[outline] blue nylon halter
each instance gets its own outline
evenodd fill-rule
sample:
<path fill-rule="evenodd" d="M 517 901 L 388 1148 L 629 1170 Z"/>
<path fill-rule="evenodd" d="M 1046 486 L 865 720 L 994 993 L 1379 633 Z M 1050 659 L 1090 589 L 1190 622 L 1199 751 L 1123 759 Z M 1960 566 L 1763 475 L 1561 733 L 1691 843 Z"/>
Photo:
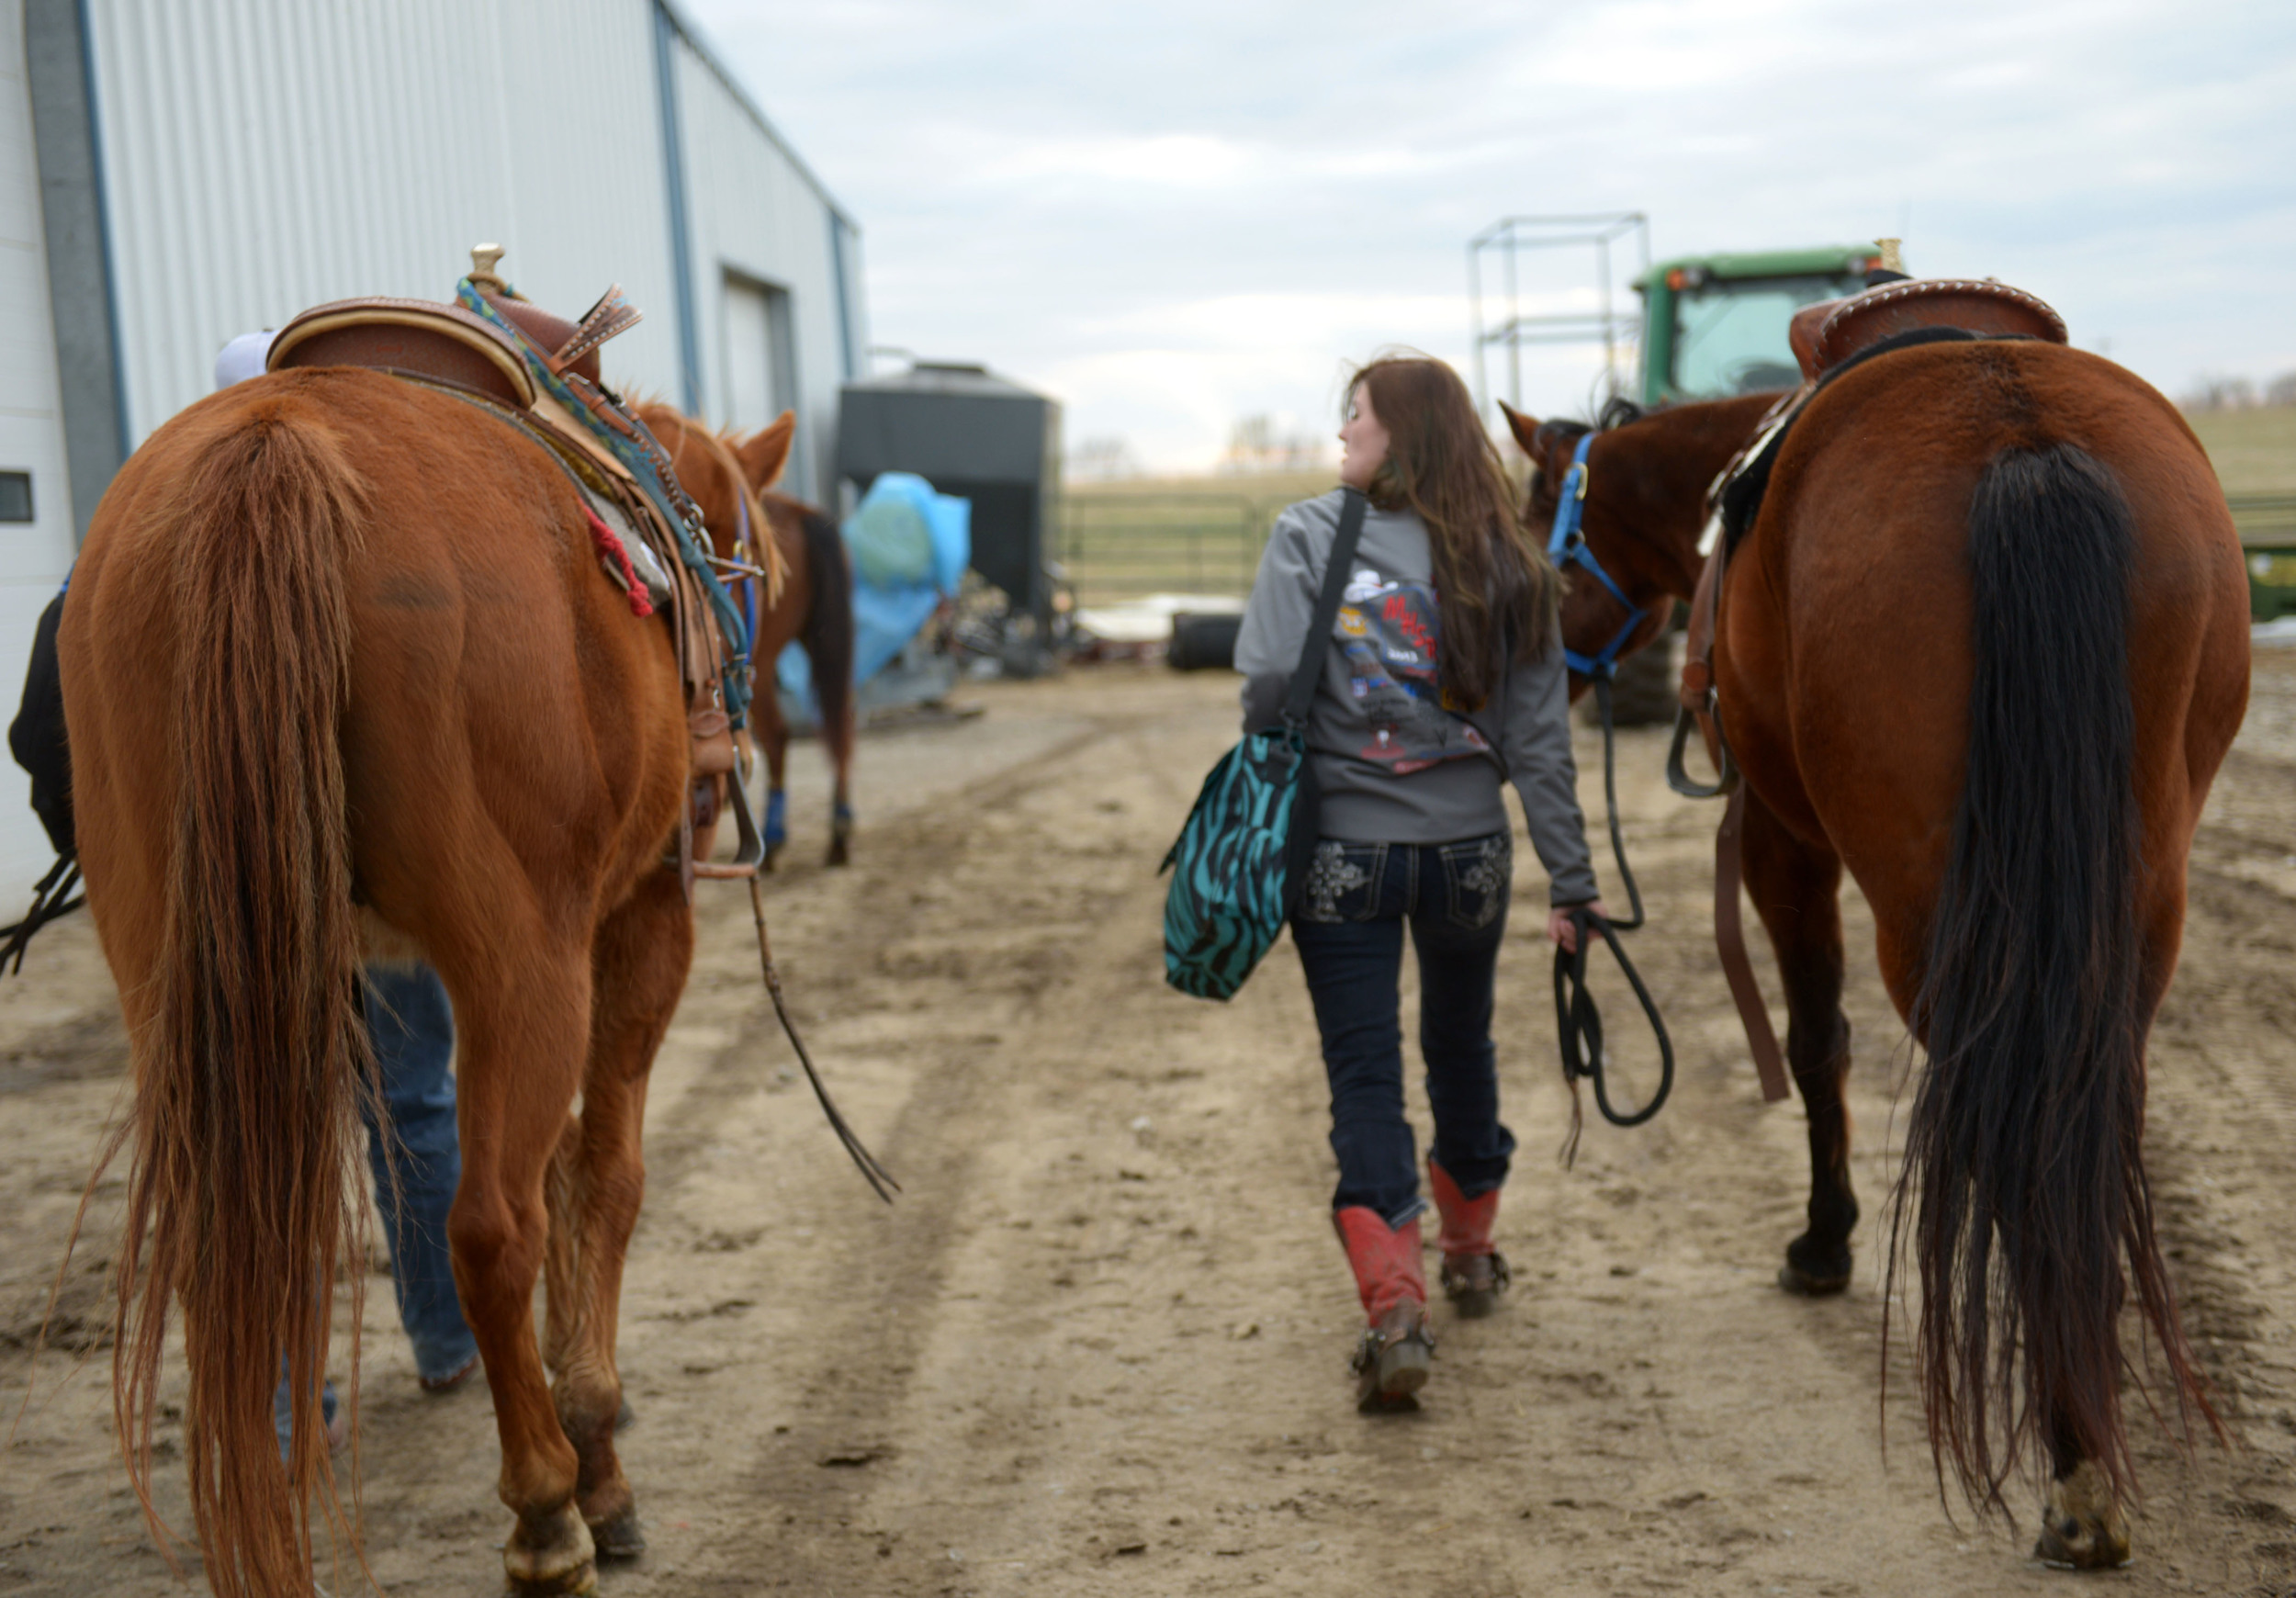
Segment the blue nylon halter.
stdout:
<path fill-rule="evenodd" d="M 1570 467 L 1561 481 L 1548 555 L 1559 569 L 1576 564 L 1590 572 L 1628 613 L 1626 621 L 1599 653 L 1591 657 L 1565 647 L 1564 657 L 1568 669 L 1587 677 L 1614 677 L 1617 659 L 1626 643 L 1649 613 L 1634 603 L 1602 567 L 1585 542 L 1582 528 L 1582 511 L 1589 480 L 1588 456 L 1594 433 L 1591 431 L 1580 437 Z"/>

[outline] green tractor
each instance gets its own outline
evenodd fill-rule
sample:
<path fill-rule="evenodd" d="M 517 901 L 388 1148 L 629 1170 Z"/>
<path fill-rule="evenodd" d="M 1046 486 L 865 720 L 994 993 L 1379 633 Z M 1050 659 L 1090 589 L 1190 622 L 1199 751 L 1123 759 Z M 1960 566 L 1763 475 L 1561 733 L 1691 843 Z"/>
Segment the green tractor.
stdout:
<path fill-rule="evenodd" d="M 1788 343 L 1789 320 L 1803 306 L 1858 292 L 1880 254 L 1871 242 L 1858 246 L 1683 257 L 1653 266 L 1632 284 L 1644 301 L 1639 400 L 1647 406 L 1673 401 L 1721 399 L 1760 390 L 1792 388 L 1800 377 Z"/>
<path fill-rule="evenodd" d="M 1762 390 L 1793 388 L 1801 377 L 1787 339 L 1791 317 L 1803 306 L 1855 293 L 1865 287 L 1865 275 L 1881 259 L 1875 244 L 1684 257 L 1655 265 L 1632 284 L 1644 299 L 1638 400 L 1647 407 L 1675 401 L 1716 400 Z M 1621 662 L 1614 690 L 1615 716 L 1621 726 L 1666 724 L 1675 719 L 1676 670 L 1667 639 Z"/>

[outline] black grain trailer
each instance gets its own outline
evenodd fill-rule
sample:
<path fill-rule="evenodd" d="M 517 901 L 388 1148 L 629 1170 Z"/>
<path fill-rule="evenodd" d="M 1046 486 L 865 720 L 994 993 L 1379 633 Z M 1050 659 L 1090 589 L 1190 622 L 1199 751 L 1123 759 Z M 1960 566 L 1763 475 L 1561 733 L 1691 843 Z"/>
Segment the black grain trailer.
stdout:
<path fill-rule="evenodd" d="M 1057 402 L 975 365 L 918 361 L 905 372 L 848 384 L 840 391 L 837 474 L 863 494 L 879 473 L 895 469 L 921 475 L 940 491 L 971 501 L 972 568 L 1008 602 L 1006 668 L 1020 675 L 1046 669 L 1050 662 L 1053 589 L 1046 560 L 1055 528 L 1060 489 L 1061 411 Z"/>

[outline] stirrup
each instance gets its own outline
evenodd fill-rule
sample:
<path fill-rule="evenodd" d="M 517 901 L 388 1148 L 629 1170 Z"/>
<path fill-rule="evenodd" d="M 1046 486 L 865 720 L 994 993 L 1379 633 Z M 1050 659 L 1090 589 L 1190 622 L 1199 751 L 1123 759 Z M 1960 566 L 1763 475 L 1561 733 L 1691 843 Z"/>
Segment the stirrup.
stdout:
<path fill-rule="evenodd" d="M 1666 763 L 1666 776 L 1670 788 L 1678 794 L 1696 800 L 1724 796 L 1739 787 L 1740 777 L 1727 741 L 1716 736 L 1720 755 L 1716 780 L 1711 783 L 1702 783 L 1689 774 L 1685 763 L 1686 742 L 1698 723 L 1694 714 L 1688 706 L 1678 706 L 1678 716 Z"/>

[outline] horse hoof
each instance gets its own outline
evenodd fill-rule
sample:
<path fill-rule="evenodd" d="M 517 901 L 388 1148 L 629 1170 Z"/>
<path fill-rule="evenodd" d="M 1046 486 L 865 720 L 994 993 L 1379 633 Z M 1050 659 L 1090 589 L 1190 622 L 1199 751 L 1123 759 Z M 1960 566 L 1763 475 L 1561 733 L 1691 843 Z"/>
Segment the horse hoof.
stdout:
<path fill-rule="evenodd" d="M 509 1590 L 522 1598 L 562 1598 L 596 1592 L 595 1544 L 575 1504 L 570 1501 L 537 1518 L 521 1514 L 502 1552 Z"/>
<path fill-rule="evenodd" d="M 642 1555 L 647 1547 L 638 1514 L 633 1505 L 606 1520 L 590 1525 L 597 1558 L 601 1559 L 631 1559 Z"/>
<path fill-rule="evenodd" d="M 1845 1270 L 1838 1274 L 1819 1274 L 1806 1270 L 1789 1260 L 1778 1272 L 1778 1283 L 1784 1291 L 1795 1296 L 1816 1298 L 1838 1295 L 1845 1290 L 1851 1281 L 1851 1273 Z"/>
<path fill-rule="evenodd" d="M 760 871 L 771 873 L 775 871 L 777 861 L 782 851 L 782 846 L 771 846 L 764 850 L 760 866 Z"/>
<path fill-rule="evenodd" d="M 2044 1502 L 2040 1534 L 2034 1551 L 2035 1558 L 2051 1568 L 2079 1570 L 2121 1569 L 2131 1563 L 2131 1547 L 2126 1523 L 2114 1501 L 2109 1480 L 2094 1461 L 2084 1460 L 2068 1478 L 2051 1481 Z"/>
<path fill-rule="evenodd" d="M 833 838 L 826 859 L 826 864 L 830 867 L 843 867 L 850 864 L 849 848 L 845 837 L 839 836 Z"/>

